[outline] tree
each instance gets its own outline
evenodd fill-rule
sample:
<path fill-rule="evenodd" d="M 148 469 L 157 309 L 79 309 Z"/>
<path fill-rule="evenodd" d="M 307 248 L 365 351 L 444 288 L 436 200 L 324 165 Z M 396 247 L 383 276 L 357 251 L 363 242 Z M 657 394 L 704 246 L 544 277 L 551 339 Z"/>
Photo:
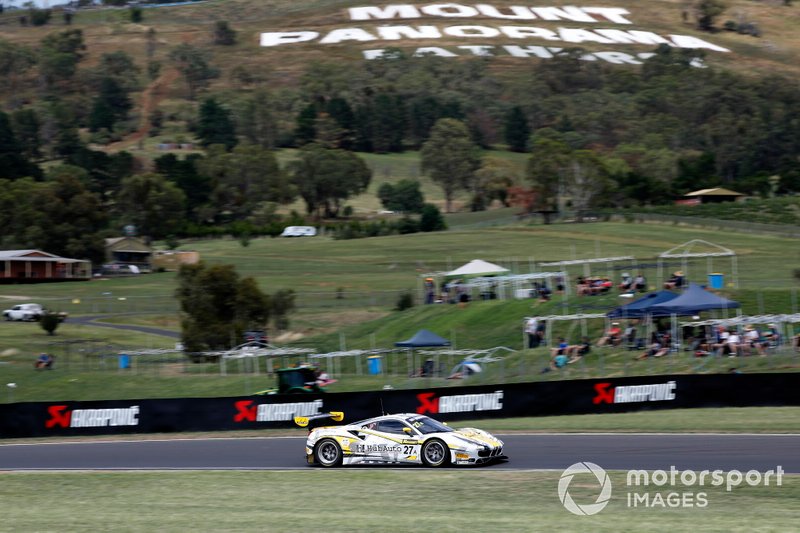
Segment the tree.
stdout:
<path fill-rule="evenodd" d="M 245 100 L 242 105 L 238 107 L 236 122 L 241 133 L 249 142 L 270 150 L 276 146 L 278 131 L 277 123 L 272 108 L 274 104 L 269 93 L 264 90 L 256 90 L 251 97 Z"/>
<path fill-rule="evenodd" d="M 142 22 L 143 18 L 143 9 L 139 6 L 129 6 L 129 18 L 130 22 L 137 24 Z"/>
<path fill-rule="evenodd" d="M 82 31 L 78 29 L 71 29 L 48 35 L 42 40 L 39 55 L 39 69 L 45 85 L 48 89 L 52 90 L 62 86 L 66 87 L 73 78 L 77 70 L 78 63 L 83 59 L 86 48 L 83 39 Z"/>
<path fill-rule="evenodd" d="M 187 214 L 199 220 L 201 216 L 201 208 L 208 203 L 211 195 L 212 187 L 210 177 L 204 175 L 199 172 L 197 163 L 204 158 L 198 154 L 189 155 L 181 161 L 173 154 L 165 154 L 155 160 L 156 172 L 164 176 L 179 187 L 184 193 L 186 197 L 186 210 Z"/>
<path fill-rule="evenodd" d="M 510 150 L 517 152 L 523 152 L 527 151 L 527 145 L 530 135 L 530 127 L 521 106 L 513 106 L 506 115 L 504 128 L 505 140 Z"/>
<path fill-rule="evenodd" d="M 209 147 L 207 158 L 197 161 L 197 171 L 211 181 L 210 206 L 213 210 L 213 216 L 218 218 L 224 215 L 234 220 L 243 220 L 252 215 L 263 202 L 287 203 L 294 199 L 295 193 L 285 174 L 279 167 L 273 152 L 254 145 L 239 145 L 231 153 L 226 153 L 220 144 Z"/>
<path fill-rule="evenodd" d="M 309 214 L 316 213 L 317 217 L 336 217 L 343 201 L 366 190 L 371 180 L 371 172 L 364 161 L 355 154 L 344 150 L 326 148 L 316 142 L 303 147 L 299 153 L 299 158 L 289 163 L 288 168 L 301 196 L 305 202 Z"/>
<path fill-rule="evenodd" d="M 112 130 L 115 123 L 126 120 L 129 112 L 132 107 L 132 103 L 126 90 L 112 77 L 102 78 L 99 95 L 95 98 L 89 119 L 89 125 L 90 131 L 95 132 L 102 128 Z"/>
<path fill-rule="evenodd" d="M 696 0 L 693 6 L 696 21 L 699 29 L 705 31 L 712 31 L 717 18 L 726 10 L 727 4 L 721 0 Z"/>
<path fill-rule="evenodd" d="M 460 189 L 473 186 L 475 172 L 480 164 L 480 158 L 477 147 L 471 141 L 468 129 L 461 121 L 454 119 L 441 119 L 433 126 L 429 139 L 424 144 L 421 151 L 421 162 L 422 170 L 430 175 L 431 179 L 443 189 L 445 197 L 445 208 L 447 213 L 452 212 L 452 203 L 455 193 Z"/>
<path fill-rule="evenodd" d="M 566 184 L 566 192 L 570 197 L 577 221 L 582 222 L 587 210 L 592 206 L 606 186 L 606 174 L 602 163 L 597 155 L 589 150 L 576 150 L 570 156 L 567 166 L 563 172 Z"/>
<path fill-rule="evenodd" d="M 38 9 L 34 7 L 30 7 L 28 11 L 28 16 L 30 21 L 33 26 L 41 26 L 46 25 L 49 21 L 52 15 L 52 11 L 49 9 Z"/>
<path fill-rule="evenodd" d="M 244 331 L 251 329 L 263 329 L 269 317 L 270 307 L 269 295 L 263 293 L 252 278 L 241 278 L 232 265 L 208 265 L 201 262 L 193 265 L 182 265 L 178 273 L 178 285 L 176 296 L 180 303 L 181 317 L 182 340 L 187 352 L 228 349 L 239 344 Z"/>
<path fill-rule="evenodd" d="M 237 32 L 230 27 L 227 21 L 216 21 L 213 32 L 213 41 L 215 45 L 232 45 L 236 44 L 236 36 Z"/>
<path fill-rule="evenodd" d="M 229 111 L 217 103 L 214 98 L 209 98 L 204 101 L 199 110 L 197 130 L 197 135 L 201 141 L 201 145 L 206 147 L 213 144 L 218 144 L 223 145 L 229 150 L 235 146 L 238 141 L 236 137 L 235 127 Z"/>
<path fill-rule="evenodd" d="M 494 157 L 488 157 L 483 159 L 481 166 L 476 173 L 476 189 L 479 195 L 484 199 L 487 206 L 494 200 L 499 200 L 505 207 L 509 207 L 508 196 L 508 190 L 514 183 L 518 181 L 517 172 L 513 165 L 507 160 Z"/>
<path fill-rule="evenodd" d="M 272 315 L 275 328 L 279 331 L 286 331 L 289 327 L 289 315 L 295 308 L 295 292 L 290 289 L 281 289 L 272 294 L 270 300 L 270 310 Z"/>
<path fill-rule="evenodd" d="M 41 157 L 41 147 L 42 143 L 40 135 L 40 130 L 41 126 L 38 115 L 34 109 L 29 108 L 15 111 L 12 116 L 13 130 L 25 157 L 30 160 L 34 160 Z"/>
<path fill-rule="evenodd" d="M 28 70 L 36 64 L 37 57 L 34 51 L 26 46 L 16 44 L 4 39 L 0 39 L 0 88 L 7 90 L 9 94 L 13 94 L 16 90 L 19 78 L 25 74 Z"/>
<path fill-rule="evenodd" d="M 19 142 L 12 128 L 8 115 L 0 111 L 0 177 L 8 179 L 15 179 L 27 176 L 37 177 L 41 177 L 41 170 L 34 164 L 30 162 L 25 158 L 23 148 Z"/>
<path fill-rule="evenodd" d="M 533 211 L 558 212 L 560 208 L 560 197 L 563 193 L 563 183 L 561 179 L 563 170 L 567 164 L 570 148 L 563 140 L 562 136 L 553 130 L 545 129 L 539 131 L 534 135 L 532 153 L 527 166 L 527 177 L 532 182 L 535 193 Z"/>
<path fill-rule="evenodd" d="M 132 224 L 136 226 L 141 233 L 155 239 L 160 239 L 177 232 L 184 221 L 185 205 L 185 195 L 176 185 L 158 174 L 150 173 L 134 175 L 123 179 L 116 200 L 116 211 L 123 225 Z"/>
<path fill-rule="evenodd" d="M 384 208 L 393 211 L 412 213 L 420 213 L 424 205 L 424 197 L 420 189 L 420 183 L 415 180 L 404 179 L 399 181 L 394 186 L 390 183 L 383 183 L 379 189 L 377 194 Z"/>
<path fill-rule="evenodd" d="M 188 88 L 188 98 L 193 101 L 198 91 L 206 87 L 211 79 L 218 77 L 219 73 L 218 69 L 213 68 L 209 63 L 211 57 L 209 53 L 193 46 L 187 43 L 184 43 L 172 49 L 169 55 L 169 58 L 177 69 L 183 76 Z"/>
<path fill-rule="evenodd" d="M 295 143 L 298 147 L 312 142 L 316 137 L 316 130 L 315 125 L 318 114 L 317 109 L 315 104 L 311 103 L 303 107 L 296 120 L 295 139 Z"/>
<path fill-rule="evenodd" d="M 87 259 L 100 264 L 105 258 L 104 240 L 101 231 L 106 228 L 107 218 L 97 195 L 88 190 L 84 184 L 88 179 L 87 173 L 82 169 L 66 165 L 48 168 L 46 182 L 40 184 L 31 197 L 20 201 L 20 210 L 30 209 L 32 214 L 23 219 L 23 225 L 16 230 L 16 241 L 26 247 L 42 249 L 54 254 L 69 257 Z M 20 212 L 13 210 L 14 216 L 20 216 Z"/>
<path fill-rule="evenodd" d="M 423 206 L 419 226 L 420 231 L 425 232 L 442 231 L 447 229 L 446 223 L 439 209 L 433 204 L 428 203 Z"/>
<path fill-rule="evenodd" d="M 131 56 L 122 50 L 118 50 L 113 52 L 103 54 L 98 65 L 91 69 L 88 74 L 89 78 L 89 83 L 98 91 L 102 90 L 104 82 L 109 78 L 113 79 L 122 90 L 129 92 L 138 89 L 140 85 L 139 78 L 141 70 L 136 64 Z"/>

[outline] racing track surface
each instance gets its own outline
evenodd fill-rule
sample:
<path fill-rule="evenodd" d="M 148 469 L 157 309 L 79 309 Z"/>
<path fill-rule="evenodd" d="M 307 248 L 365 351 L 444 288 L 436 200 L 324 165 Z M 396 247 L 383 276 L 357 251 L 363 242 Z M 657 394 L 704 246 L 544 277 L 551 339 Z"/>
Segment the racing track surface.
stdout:
<path fill-rule="evenodd" d="M 497 434 L 506 443 L 505 452 L 510 458 L 509 462 L 486 467 L 493 470 L 562 469 L 576 462 L 591 461 L 607 469 L 667 469 L 674 465 L 677 469 L 710 470 L 768 470 L 780 465 L 786 473 L 800 473 L 800 435 L 647 434 Z M 0 470 L 125 470 L 129 469 L 164 470 L 284 470 L 309 469 L 304 460 L 304 438 L 300 437 L 267 438 L 231 438 L 54 443 L 34 444 L 0 444 Z"/>

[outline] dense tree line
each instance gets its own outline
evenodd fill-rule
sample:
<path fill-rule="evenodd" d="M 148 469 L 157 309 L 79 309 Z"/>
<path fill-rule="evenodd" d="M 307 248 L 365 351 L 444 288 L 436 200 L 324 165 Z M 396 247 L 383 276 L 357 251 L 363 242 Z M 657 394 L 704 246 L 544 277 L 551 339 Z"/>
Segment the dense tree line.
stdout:
<path fill-rule="evenodd" d="M 35 209 L 34 194 L 55 195 L 76 221 L 71 229 L 51 225 L 59 210 L 44 207 L 30 227 L 22 227 L 7 210 L 2 241 L 5 246 L 51 247 L 52 252 L 95 258 L 101 237 L 131 222 L 152 238 L 201 233 L 211 227 L 276 229 L 277 207 L 301 198 L 310 217 L 341 217 L 348 198 L 366 191 L 373 173 L 355 151 L 383 153 L 420 149 L 422 171 L 441 187 L 449 211 L 456 193 L 468 191 L 470 209 L 484 209 L 493 199 L 508 205 L 513 197 L 525 196 L 529 208 L 549 213 L 569 207 L 580 214 L 591 208 L 666 203 L 692 189 L 723 185 L 751 194 L 783 194 L 800 192 L 800 96 L 796 82 L 775 75 L 755 78 L 709 68 L 697 68 L 701 53 L 660 46 L 641 68 L 621 67 L 582 60 L 579 48 L 514 72 L 494 70 L 491 57 L 457 60 L 435 57 L 411 57 L 397 49 L 380 59 L 349 63 L 311 62 L 295 88 L 271 86 L 269 73 L 217 64 L 212 51 L 236 44 L 236 31 L 224 22 L 209 30 L 209 47 L 185 43 L 160 53 L 164 66 L 181 73 L 187 106 L 168 117 L 159 109 L 146 118 L 156 134 L 166 121 L 181 123 L 206 151 L 181 159 L 168 154 L 153 161 L 138 161 L 126 152 L 109 153 L 92 147 L 121 139 L 141 124 L 133 101 L 146 82 L 141 71 L 156 79 L 163 65 L 154 59 L 158 42 L 153 31 L 148 33 L 147 65 L 139 65 L 124 51 L 105 52 L 90 67 L 83 64 L 88 52 L 81 30 L 70 27 L 52 32 L 33 47 L 0 39 L 0 179 L 4 179 L 3 203 L 20 211 Z M 413 182 L 378 191 L 382 202 L 391 210 L 420 213 L 425 200 L 415 195 Z M 480 155 L 480 151 L 496 146 L 531 155 L 522 182 L 505 160 Z M 718 16 L 719 2 L 697 3 L 692 15 L 699 26 L 713 25 Z M 274 150 L 283 147 L 299 147 L 295 160 L 279 166 Z M 225 75 L 230 84 L 225 91 L 211 91 L 211 82 Z"/>

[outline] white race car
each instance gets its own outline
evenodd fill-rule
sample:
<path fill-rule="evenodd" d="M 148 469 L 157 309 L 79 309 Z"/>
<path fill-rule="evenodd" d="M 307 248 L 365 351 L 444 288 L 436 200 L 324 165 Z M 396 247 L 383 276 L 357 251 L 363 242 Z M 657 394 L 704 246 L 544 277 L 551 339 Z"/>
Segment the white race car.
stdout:
<path fill-rule="evenodd" d="M 360 464 L 420 464 L 431 467 L 451 465 L 474 465 L 507 460 L 503 453 L 503 442 L 484 431 L 472 428 L 456 430 L 427 416 L 415 414 L 394 414 L 381 416 L 345 425 L 310 428 L 306 444 L 306 455 L 308 463 L 329 467 Z M 344 416 L 342 412 L 332 412 L 308 417 L 295 417 L 295 423 L 302 427 L 308 427 L 311 421 L 328 418 L 340 422 Z"/>

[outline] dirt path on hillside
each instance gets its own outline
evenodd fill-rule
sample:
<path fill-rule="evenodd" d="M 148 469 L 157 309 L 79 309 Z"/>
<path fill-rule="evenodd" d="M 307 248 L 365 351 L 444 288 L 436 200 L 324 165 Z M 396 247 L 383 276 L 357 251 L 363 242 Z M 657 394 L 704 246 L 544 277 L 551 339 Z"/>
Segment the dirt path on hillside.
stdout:
<path fill-rule="evenodd" d="M 166 96 L 169 89 L 181 74 L 174 68 L 169 68 L 150 84 L 145 89 L 142 93 L 140 101 L 140 124 L 138 129 L 120 141 L 109 144 L 106 148 L 106 152 L 118 152 L 137 143 L 146 137 L 151 129 L 150 118 L 151 113 L 156 109 L 160 103 Z"/>

